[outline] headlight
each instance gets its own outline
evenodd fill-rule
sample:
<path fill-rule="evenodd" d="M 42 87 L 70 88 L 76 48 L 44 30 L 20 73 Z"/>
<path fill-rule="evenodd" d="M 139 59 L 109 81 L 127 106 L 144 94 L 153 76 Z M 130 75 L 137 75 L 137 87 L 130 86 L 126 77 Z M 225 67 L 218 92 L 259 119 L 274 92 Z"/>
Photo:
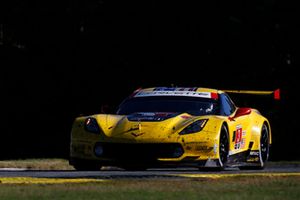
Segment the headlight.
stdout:
<path fill-rule="evenodd" d="M 92 118 L 90 117 L 86 119 L 85 124 L 85 130 L 89 132 L 96 133 L 100 133 L 100 129 L 97 122 L 95 118 Z"/>
<path fill-rule="evenodd" d="M 182 135 L 194 133 L 198 132 L 202 130 L 206 124 L 208 120 L 209 119 L 200 119 L 202 120 L 198 120 L 189 125 L 182 130 L 179 134 Z"/>

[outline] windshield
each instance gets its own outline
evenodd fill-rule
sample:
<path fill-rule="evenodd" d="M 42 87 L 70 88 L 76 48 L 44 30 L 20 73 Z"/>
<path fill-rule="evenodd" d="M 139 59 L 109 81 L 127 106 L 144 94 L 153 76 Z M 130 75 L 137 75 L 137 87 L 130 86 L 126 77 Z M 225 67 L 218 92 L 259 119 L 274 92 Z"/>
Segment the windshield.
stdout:
<path fill-rule="evenodd" d="M 124 101 L 120 106 L 116 114 L 122 115 L 126 115 L 139 112 L 172 112 L 181 113 L 186 112 L 192 115 L 204 115 L 217 114 L 219 111 L 218 101 L 213 99 L 196 97 L 192 97 L 170 96 L 161 96 L 159 97 L 140 97 L 130 98 Z"/>

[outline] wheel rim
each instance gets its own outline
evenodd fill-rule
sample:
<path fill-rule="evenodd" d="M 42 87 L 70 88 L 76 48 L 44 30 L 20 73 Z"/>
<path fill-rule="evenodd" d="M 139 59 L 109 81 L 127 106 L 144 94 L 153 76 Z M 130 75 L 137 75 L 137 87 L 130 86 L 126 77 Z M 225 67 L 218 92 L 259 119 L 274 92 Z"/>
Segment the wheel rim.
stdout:
<path fill-rule="evenodd" d="M 229 143 L 228 142 L 227 130 L 224 126 L 224 128 L 222 128 L 221 136 L 220 137 L 220 145 L 219 149 L 220 159 L 223 165 L 227 160 Z"/>
<path fill-rule="evenodd" d="M 269 149 L 269 136 L 267 127 L 264 124 L 261 135 L 260 148 L 262 161 L 264 162 L 268 159 Z"/>

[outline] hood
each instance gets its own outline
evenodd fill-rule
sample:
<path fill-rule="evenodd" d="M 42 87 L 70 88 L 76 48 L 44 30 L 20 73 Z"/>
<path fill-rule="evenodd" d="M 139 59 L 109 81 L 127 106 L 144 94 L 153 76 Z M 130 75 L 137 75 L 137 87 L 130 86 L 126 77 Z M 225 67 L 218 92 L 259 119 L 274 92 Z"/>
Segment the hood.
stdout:
<path fill-rule="evenodd" d="M 165 120 L 176 116 L 180 114 L 179 113 L 163 112 L 137 112 L 139 113 L 134 113 L 126 116 L 129 121 L 136 121 L 143 122 L 147 121 L 151 122 L 157 122 Z"/>
<path fill-rule="evenodd" d="M 149 139 L 153 142 L 157 140 L 161 141 L 169 137 L 179 137 L 175 133 L 182 128 L 199 117 L 195 117 L 190 115 L 186 113 L 170 113 L 145 112 L 141 113 L 136 113 L 128 115 L 99 115 L 95 116 L 99 125 L 102 130 L 105 137 L 110 138 L 118 138 L 123 140 L 127 138 L 127 139 L 142 140 Z"/>

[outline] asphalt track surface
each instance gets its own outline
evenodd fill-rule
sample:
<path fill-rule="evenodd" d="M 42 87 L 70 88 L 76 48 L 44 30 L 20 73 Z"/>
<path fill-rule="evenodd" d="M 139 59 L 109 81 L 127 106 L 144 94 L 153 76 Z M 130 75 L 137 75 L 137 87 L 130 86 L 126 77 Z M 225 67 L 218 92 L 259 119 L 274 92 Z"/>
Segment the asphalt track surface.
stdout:
<path fill-rule="evenodd" d="M 99 171 L 86 171 L 64 170 L 58 170 L 54 171 L 50 170 L 37 170 L 15 169 L 6 169 L 4 168 L 0 169 L 0 183 L 22 183 L 20 184 L 29 183 L 54 183 L 83 182 L 93 182 L 124 179 L 147 179 L 151 178 L 160 179 L 189 178 L 218 178 L 240 176 L 300 176 L 300 165 L 281 165 L 279 166 L 268 166 L 263 170 L 240 170 L 237 168 L 229 168 L 222 171 L 206 171 L 195 168 L 167 168 L 161 169 L 155 168 L 142 171 L 127 171 L 117 168 L 105 168 Z"/>

